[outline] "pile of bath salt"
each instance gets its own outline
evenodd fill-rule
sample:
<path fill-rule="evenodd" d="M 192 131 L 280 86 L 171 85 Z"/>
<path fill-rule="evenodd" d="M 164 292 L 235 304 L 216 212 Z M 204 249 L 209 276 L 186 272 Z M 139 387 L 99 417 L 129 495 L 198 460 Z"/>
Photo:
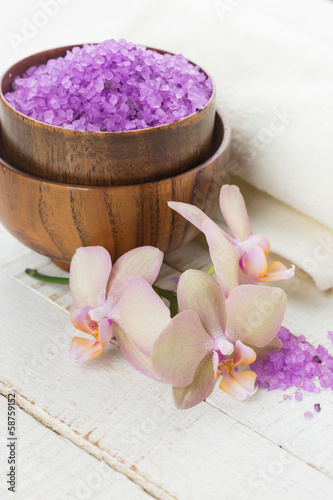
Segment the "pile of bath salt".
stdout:
<path fill-rule="evenodd" d="M 63 57 L 49 60 L 45 65 L 30 68 L 21 76 L 14 79 L 12 90 L 4 96 L 13 108 L 32 118 L 53 125 L 76 130 L 97 132 L 102 131 L 113 132 L 134 130 L 157 126 L 176 121 L 205 107 L 212 94 L 212 81 L 200 69 L 181 55 L 161 54 L 153 50 L 121 40 L 109 40 L 96 45 L 86 45 L 74 48 Z"/>
<path fill-rule="evenodd" d="M 260 387 L 267 388 L 267 390 L 281 389 L 285 390 L 291 387 L 300 388 L 307 392 L 320 393 L 320 387 L 333 389 L 333 357 L 330 356 L 326 348 L 320 345 L 316 348 L 306 341 L 303 334 L 296 338 L 287 329 L 282 327 L 277 336 L 282 341 L 282 347 L 279 353 L 269 353 L 265 359 L 261 360 L 257 360 L 251 365 L 251 369 L 257 374 L 256 384 Z M 328 331 L 328 336 L 333 341 L 333 333 Z M 315 384 L 314 379 L 319 381 L 319 385 Z"/>

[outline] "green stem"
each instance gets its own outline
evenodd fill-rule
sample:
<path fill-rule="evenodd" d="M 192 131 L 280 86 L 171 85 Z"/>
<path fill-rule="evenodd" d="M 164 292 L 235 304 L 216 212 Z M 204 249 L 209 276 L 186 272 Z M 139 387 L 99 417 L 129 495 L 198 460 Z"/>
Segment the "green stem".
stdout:
<path fill-rule="evenodd" d="M 171 317 L 174 317 L 178 312 L 178 305 L 177 296 L 176 292 L 167 290 L 153 285 L 154 290 L 160 297 L 164 298 L 169 301 L 170 307 Z M 46 282 L 59 284 L 64 285 L 69 285 L 69 278 L 63 278 L 50 276 L 41 274 L 35 269 L 26 269 L 25 273 L 34 278 L 38 280 Z"/>
<path fill-rule="evenodd" d="M 69 278 L 63 278 L 50 276 L 38 273 L 39 272 L 35 269 L 27 269 L 26 268 L 25 273 L 32 277 L 41 281 L 59 284 L 64 285 L 69 285 Z"/>
<path fill-rule="evenodd" d="M 153 285 L 154 290 L 160 297 L 164 298 L 169 301 L 171 316 L 172 317 L 176 316 L 178 313 L 178 305 L 177 296 L 176 292 L 172 291 L 166 290 L 157 286 Z"/>
<path fill-rule="evenodd" d="M 215 272 L 215 266 L 213 265 L 205 272 L 209 275 L 212 276 Z"/>

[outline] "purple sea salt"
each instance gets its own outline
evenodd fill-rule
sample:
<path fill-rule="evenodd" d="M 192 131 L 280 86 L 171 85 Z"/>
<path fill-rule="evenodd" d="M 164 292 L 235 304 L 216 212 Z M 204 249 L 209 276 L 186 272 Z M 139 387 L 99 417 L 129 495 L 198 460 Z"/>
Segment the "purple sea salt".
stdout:
<path fill-rule="evenodd" d="M 320 387 L 333 389 L 333 359 L 325 348 L 320 345 L 316 348 L 307 342 L 303 335 L 296 338 L 285 328 L 282 327 L 277 335 L 282 343 L 282 349 L 277 353 L 269 353 L 265 359 L 261 360 L 257 360 L 251 365 L 251 369 L 258 375 L 256 381 L 259 387 L 263 387 L 269 390 L 280 389 L 284 391 L 290 387 L 301 388 L 306 392 L 320 393 Z M 302 392 L 296 392 L 295 399 L 299 401 L 302 399 Z"/>
<path fill-rule="evenodd" d="M 313 416 L 312 412 L 308 411 L 307 410 L 304 414 L 304 417 L 309 418 L 313 418 Z"/>
<path fill-rule="evenodd" d="M 314 409 L 316 412 L 320 412 L 321 410 L 321 408 L 320 404 L 316 403 L 318 404 L 314 404 Z"/>
<path fill-rule="evenodd" d="M 327 335 L 328 337 L 331 341 L 333 344 L 333 331 L 328 331 Z"/>
<path fill-rule="evenodd" d="M 302 393 L 298 392 L 296 392 L 295 395 L 295 399 L 300 402 L 301 401 L 303 400 L 303 396 Z"/>
<path fill-rule="evenodd" d="M 14 79 L 12 91 L 6 94 L 5 98 L 12 107 L 31 118 L 56 126 L 83 131 L 99 131 L 116 132 L 153 127 L 173 122 L 204 108 L 212 94 L 212 82 L 200 69 L 181 55 L 161 54 L 153 50 L 121 40 L 109 40 L 96 45 L 85 45 L 81 48 L 76 46 L 63 57 L 49 60 L 46 64 L 30 68 L 21 76 Z"/>

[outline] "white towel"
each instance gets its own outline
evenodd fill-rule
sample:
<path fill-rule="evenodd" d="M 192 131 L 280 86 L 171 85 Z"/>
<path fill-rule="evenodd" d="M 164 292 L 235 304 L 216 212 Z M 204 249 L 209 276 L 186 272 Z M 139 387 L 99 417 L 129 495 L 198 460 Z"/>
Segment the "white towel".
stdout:
<path fill-rule="evenodd" d="M 254 229 L 266 233 L 271 241 L 273 250 L 307 271 L 314 279 L 318 287 L 323 290 L 333 287 L 333 22 L 333 2 L 329 0 L 167 0 L 127 0 L 120 2 L 97 0 L 93 10 L 89 1 L 81 1 L 78 18 L 76 0 L 59 1 L 59 11 L 49 18 L 47 25 L 37 29 L 17 47 L 13 43 L 13 35 L 25 35 L 26 24 L 33 21 L 42 9 L 40 1 L 28 6 L 26 0 L 18 0 L 14 3 L 7 3 L 2 20 L 0 62 L 2 71 L 22 57 L 51 47 L 86 41 L 101 41 L 107 38 L 125 38 L 134 42 L 183 54 L 200 65 L 212 74 L 217 84 L 218 105 L 226 113 L 233 130 L 233 158 L 229 170 L 277 199 L 243 187 Z"/>
<path fill-rule="evenodd" d="M 323 290 L 333 287 L 333 196 L 333 2 L 326 0 L 168 0 L 168 2 L 157 2 L 127 34 L 134 41 L 176 52 L 180 52 L 206 69 L 216 81 L 219 107 L 225 111 L 233 131 L 233 160 L 230 164 L 231 172 L 305 215 L 300 214 L 266 196 L 247 197 L 259 226 L 266 228 L 275 250 L 308 272 L 314 279 L 318 287 Z"/>

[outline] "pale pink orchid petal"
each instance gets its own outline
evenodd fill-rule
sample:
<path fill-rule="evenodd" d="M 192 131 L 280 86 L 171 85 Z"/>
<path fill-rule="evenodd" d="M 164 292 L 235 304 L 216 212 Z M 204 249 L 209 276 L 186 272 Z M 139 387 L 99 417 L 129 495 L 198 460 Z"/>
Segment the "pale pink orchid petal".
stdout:
<path fill-rule="evenodd" d="M 231 231 L 234 237 L 242 241 L 246 240 L 252 235 L 252 231 L 244 199 L 238 187 L 233 185 L 225 185 L 221 188 L 220 197 L 220 208 L 227 225 Z"/>
<path fill-rule="evenodd" d="M 244 274 L 240 266 L 239 271 L 239 285 L 250 284 L 254 285 L 258 285 L 258 280 L 248 277 Z"/>
<path fill-rule="evenodd" d="M 159 378 L 152 368 L 150 357 L 141 352 L 128 337 L 126 333 L 122 329 L 119 325 L 113 323 L 113 330 L 115 337 L 122 352 L 128 361 L 135 369 L 139 371 L 145 375 L 155 379 Z"/>
<path fill-rule="evenodd" d="M 278 337 L 274 337 L 272 341 L 267 344 L 266 346 L 262 347 L 251 346 L 256 353 L 258 359 L 264 359 L 267 355 L 269 353 L 279 352 L 280 351 L 282 347 L 282 343 L 280 339 Z"/>
<path fill-rule="evenodd" d="M 172 201 L 168 202 L 168 206 L 174 210 L 181 215 L 201 231 L 203 231 L 203 224 L 205 221 L 209 221 L 213 222 L 204 212 L 197 207 L 193 205 L 181 202 L 176 202 Z M 222 235 L 224 235 L 227 240 L 231 241 L 232 238 L 221 228 L 219 228 Z M 216 223 L 217 228 L 218 227 Z"/>
<path fill-rule="evenodd" d="M 229 374 L 225 374 L 222 379 L 219 386 L 221 390 L 238 399 L 242 401 L 245 400 L 254 394 L 256 391 L 255 385 L 256 375 L 253 371 L 248 370 L 246 371 L 240 371 L 242 372 L 233 371 Z"/>
<path fill-rule="evenodd" d="M 90 315 L 91 307 L 87 306 L 80 309 L 76 310 L 72 313 L 70 318 L 72 323 L 75 328 L 85 333 L 89 334 L 94 335 L 98 328 L 98 324 L 91 319 Z"/>
<path fill-rule="evenodd" d="M 287 298 L 285 293 L 282 289 L 275 287 L 268 287 L 252 285 L 241 285 L 231 291 L 226 301 L 227 317 L 226 336 L 232 343 L 240 339 L 243 343 L 259 347 L 263 347 L 269 343 L 277 334 L 281 325 L 285 313 Z"/>
<path fill-rule="evenodd" d="M 259 280 L 261 278 L 265 276 L 267 269 L 267 260 L 264 252 L 262 248 L 257 246 L 248 250 L 241 260 L 241 266 L 242 270 L 247 277 Z"/>
<path fill-rule="evenodd" d="M 223 235 L 220 228 L 213 222 L 209 220 L 204 222 L 203 226 L 203 230 L 207 240 L 212 261 L 215 267 L 215 273 L 225 295 L 227 297 L 230 290 L 238 286 L 239 280 L 239 263 L 240 255 L 237 247 L 228 241 Z"/>
<path fill-rule="evenodd" d="M 115 262 L 107 287 L 107 297 L 111 304 L 115 305 L 118 301 L 129 279 L 133 277 L 138 277 L 143 279 L 150 284 L 153 284 L 159 273 L 163 260 L 163 253 L 157 248 L 150 246 L 143 246 L 129 251 L 123 255 Z"/>
<path fill-rule="evenodd" d="M 240 341 L 239 340 L 235 342 L 235 354 L 233 358 L 233 360 L 235 368 L 242 366 L 248 365 L 252 363 L 256 360 L 256 352 L 251 348 L 245 345 Z"/>
<path fill-rule="evenodd" d="M 193 205 L 181 202 L 169 201 L 168 204 L 169 207 L 181 215 L 201 231 L 202 231 L 202 225 L 205 220 L 210 220 L 210 218 L 201 210 L 197 207 Z"/>
<path fill-rule="evenodd" d="M 181 311 L 190 310 L 195 310 L 199 317 L 203 327 L 211 337 L 215 337 L 224 333 L 226 322 L 225 300 L 218 282 L 206 273 L 198 270 L 187 270 L 180 276 L 177 291 L 178 303 Z"/>
<path fill-rule="evenodd" d="M 104 349 L 102 345 L 96 340 L 91 340 L 77 337 L 73 337 L 70 348 L 69 357 L 72 361 L 79 362 L 83 362 L 97 357 L 101 355 Z"/>
<path fill-rule="evenodd" d="M 110 255 L 104 247 L 97 246 L 91 247 L 82 247 L 77 249 L 72 259 L 70 267 L 70 290 L 74 304 L 75 309 L 82 308 L 86 306 L 93 308 L 98 306 L 105 300 L 106 292 L 106 287 L 110 274 L 112 265 Z"/>
<path fill-rule="evenodd" d="M 173 387 L 173 397 L 175 405 L 178 409 L 189 409 L 206 399 L 213 392 L 216 380 L 214 375 L 213 356 L 211 352 L 203 359 L 197 368 L 192 383 L 183 387 Z"/>
<path fill-rule="evenodd" d="M 191 310 L 182 312 L 175 316 L 169 323 L 156 341 L 153 348 L 151 358 L 153 368 L 162 380 L 174 386 L 178 387 L 187 386 L 192 382 L 198 367 L 203 359 L 209 355 L 212 360 L 213 353 L 213 340 L 204 329 L 196 312 Z"/>
<path fill-rule="evenodd" d="M 112 321 L 107 318 L 105 318 L 100 321 L 99 326 L 99 334 L 100 342 L 103 348 L 108 344 L 113 337 Z"/>
<path fill-rule="evenodd" d="M 163 330 L 170 321 L 170 312 L 168 308 L 160 298 L 154 291 L 147 281 L 141 278 L 131 278 L 128 281 L 119 301 L 115 307 L 112 314 L 112 321 L 118 324 L 128 337 L 140 351 L 149 356 L 151 352 L 153 344 Z"/>
<path fill-rule="evenodd" d="M 262 277 L 257 280 L 261 282 L 266 282 L 282 280 L 287 279 L 294 277 L 295 273 L 295 267 L 293 264 L 290 269 L 289 269 L 280 262 L 278 261 L 274 261 L 268 265 L 266 274 Z"/>

